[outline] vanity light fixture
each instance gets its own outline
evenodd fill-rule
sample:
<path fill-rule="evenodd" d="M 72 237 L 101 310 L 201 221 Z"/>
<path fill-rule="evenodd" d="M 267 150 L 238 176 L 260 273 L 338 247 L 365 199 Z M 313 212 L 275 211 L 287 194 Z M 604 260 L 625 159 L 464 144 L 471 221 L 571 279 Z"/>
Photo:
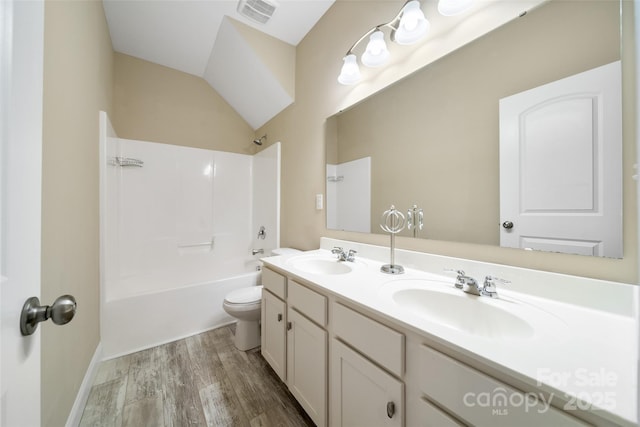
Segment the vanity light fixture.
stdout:
<path fill-rule="evenodd" d="M 438 10 L 441 15 L 446 16 L 452 16 L 457 15 L 467 10 L 472 4 L 473 0 L 439 0 L 438 5 Z"/>
<path fill-rule="evenodd" d="M 417 43 L 426 35 L 430 27 L 430 23 L 425 17 L 418 0 L 407 0 L 396 16 L 389 22 L 378 25 L 370 29 L 351 46 L 343 58 L 344 63 L 337 81 L 344 85 L 351 85 L 356 83 L 362 78 L 354 49 L 369 36 L 369 41 L 361 58 L 362 64 L 368 67 L 380 67 L 388 61 L 390 54 L 386 44 L 382 28 L 390 28 L 390 39 L 399 45 L 409 45 Z M 438 9 L 442 15 L 449 16 L 461 13 L 470 7 L 473 0 L 439 0 Z"/>

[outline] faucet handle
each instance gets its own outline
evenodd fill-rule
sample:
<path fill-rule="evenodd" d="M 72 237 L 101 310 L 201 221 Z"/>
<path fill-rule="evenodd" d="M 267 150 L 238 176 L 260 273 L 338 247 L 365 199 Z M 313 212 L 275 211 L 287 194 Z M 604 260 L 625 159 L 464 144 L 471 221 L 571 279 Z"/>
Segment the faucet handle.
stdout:
<path fill-rule="evenodd" d="M 347 261 L 349 261 L 353 262 L 355 259 L 355 255 L 357 252 L 356 250 L 350 249 L 347 256 Z"/>
<path fill-rule="evenodd" d="M 455 269 L 447 268 L 443 270 L 446 272 L 450 272 L 455 273 L 457 274 L 456 281 L 454 285 L 457 289 L 462 289 L 464 285 L 466 282 L 466 278 L 468 277 L 462 269 Z"/>
<path fill-rule="evenodd" d="M 482 295 L 491 297 L 492 298 L 497 298 L 498 296 L 497 292 L 496 283 L 500 283 L 502 285 L 510 284 L 511 281 L 493 276 L 487 275 L 484 280 L 483 290 L 481 291 Z"/>

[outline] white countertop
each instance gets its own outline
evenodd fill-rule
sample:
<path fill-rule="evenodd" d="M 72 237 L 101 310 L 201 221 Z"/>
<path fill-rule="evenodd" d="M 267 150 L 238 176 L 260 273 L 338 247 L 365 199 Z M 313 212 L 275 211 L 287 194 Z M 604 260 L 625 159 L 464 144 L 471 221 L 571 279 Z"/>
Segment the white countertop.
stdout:
<path fill-rule="evenodd" d="M 420 279 L 440 281 L 443 292 L 463 293 L 453 287 L 454 277 L 439 273 L 442 269 L 427 269 L 440 274 L 434 274 L 422 269 L 406 268 L 403 275 L 391 275 L 380 272 L 380 266 L 387 263 L 372 258 L 380 258 L 378 248 L 354 243 L 359 251 L 351 273 L 330 275 L 313 274 L 298 270 L 290 263 L 293 258 L 303 256 L 336 257 L 326 248 L 294 255 L 263 258 L 264 264 L 286 272 L 290 275 L 314 284 L 339 297 L 371 310 L 407 328 L 492 368 L 498 369 L 517 380 L 561 397 L 581 409 L 588 409 L 602 417 L 621 424 L 635 425 L 637 421 L 638 387 L 637 383 L 638 341 L 636 312 L 625 306 L 617 313 L 608 305 L 603 309 L 594 308 L 598 299 L 607 298 L 607 294 L 587 296 L 596 302 L 577 305 L 521 291 L 526 284 L 527 272 L 517 268 L 517 276 L 521 283 L 509 286 L 510 290 L 498 285 L 499 299 L 469 296 L 471 298 L 483 298 L 482 303 L 495 304 L 507 310 L 515 310 L 534 327 L 535 333 L 526 337 L 490 338 L 474 335 L 431 320 L 402 308 L 393 301 L 388 290 L 390 281 Z M 586 284 L 572 292 L 582 292 L 603 289 L 623 293 L 614 298 L 637 298 L 637 287 L 632 285 L 603 287 L 606 283 L 583 278 Z M 403 252 L 406 259 L 425 257 L 425 264 L 433 264 L 432 255 L 400 251 L 400 261 L 396 254 L 396 263 L 401 264 Z M 535 280 L 556 281 L 562 281 L 563 275 L 534 271 Z M 438 257 L 438 262 L 461 263 L 456 258 Z M 336 243 L 331 239 L 323 239 L 323 248 Z M 572 277 L 565 282 L 573 282 L 569 287 L 582 282 Z M 495 265 L 468 261 L 490 269 Z M 500 274 L 505 275 L 510 267 L 500 266 Z M 479 267 L 467 263 L 465 271 Z M 558 291 L 566 300 L 566 288 Z M 339 241 L 348 250 L 350 242 Z"/>

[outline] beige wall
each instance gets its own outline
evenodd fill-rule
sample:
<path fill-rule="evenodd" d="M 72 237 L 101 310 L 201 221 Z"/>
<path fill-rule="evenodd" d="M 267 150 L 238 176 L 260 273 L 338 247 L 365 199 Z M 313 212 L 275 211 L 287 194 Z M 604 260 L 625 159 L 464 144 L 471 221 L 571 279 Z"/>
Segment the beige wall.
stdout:
<path fill-rule="evenodd" d="M 258 133 L 268 133 L 271 141 L 283 141 L 282 228 L 281 244 L 306 249 L 317 248 L 321 235 L 369 243 L 388 245 L 388 236 L 332 231 L 325 228 L 325 212 L 314 210 L 314 194 L 325 192 L 325 130 L 327 117 L 378 89 L 382 82 L 393 82 L 392 75 L 403 76 L 415 70 L 415 57 L 403 47 L 391 46 L 392 54 L 399 53 L 400 58 L 375 74 L 365 70 L 365 80 L 358 85 L 351 87 L 340 86 L 336 81 L 341 65 L 341 59 L 347 49 L 368 27 L 367 21 L 372 25 L 385 21 L 397 11 L 397 5 L 388 6 L 390 2 L 358 2 L 338 0 L 299 45 L 296 54 L 296 102 L 260 129 Z M 625 232 L 624 259 L 616 260 L 526 251 L 476 244 L 467 244 L 422 239 L 400 238 L 396 241 L 399 247 L 433 253 L 583 276 L 630 282 L 637 282 L 637 236 L 636 207 L 632 197 L 625 207 L 624 228 Z M 624 140 L 634 139 L 633 100 L 625 99 Z M 623 65 L 623 83 L 626 91 L 633 94 L 634 74 L 629 62 Z M 420 54 L 438 49 L 438 43 L 447 43 L 443 35 L 436 43 L 412 48 Z M 630 177 L 634 154 L 626 150 L 625 155 L 625 177 Z M 633 194 L 633 184 L 625 180 L 625 195 Z M 631 2 L 623 2 L 628 10 Z M 625 38 L 630 34 L 626 29 Z M 629 11 L 625 10 L 625 20 Z"/>
<path fill-rule="evenodd" d="M 263 64 L 270 70 L 272 74 L 278 81 L 282 87 L 291 98 L 295 100 L 295 47 L 276 38 L 268 35 L 234 19 L 228 18 L 236 29 L 259 57 Z"/>
<path fill-rule="evenodd" d="M 99 323 L 99 223 L 98 172 L 98 110 L 112 111 L 113 52 L 101 1 L 76 1 L 46 0 L 45 7 L 43 146 L 42 245 L 42 303 L 51 304 L 58 296 L 69 293 L 75 296 L 78 303 L 77 315 L 71 323 L 61 327 L 49 322 L 42 325 L 42 423 L 47 426 L 64 426 L 90 361 L 100 340 Z"/>
<path fill-rule="evenodd" d="M 424 209 L 426 227 L 422 235 L 429 239 L 495 245 L 500 245 L 499 221 L 499 118 L 498 103 L 501 98 L 612 62 L 620 59 L 620 30 L 619 7 L 615 2 L 586 2 L 577 10 L 571 2 L 550 2 L 513 21 L 430 65 L 336 117 L 339 143 L 338 164 L 368 156 L 372 157 L 372 193 L 371 232 L 384 233 L 378 226 L 380 215 L 392 204 L 404 211 L 415 204 Z M 405 229 L 401 235 L 410 236 L 412 231 Z M 634 196 L 629 206 L 636 205 Z M 631 149 L 636 145 L 629 139 Z"/>
<path fill-rule="evenodd" d="M 252 142 L 254 135 L 253 130 L 209 84 L 202 78 L 116 52 L 115 57 L 114 92 L 114 113 L 110 118 L 119 137 L 126 138 L 247 154 L 253 154 L 257 148 Z"/>

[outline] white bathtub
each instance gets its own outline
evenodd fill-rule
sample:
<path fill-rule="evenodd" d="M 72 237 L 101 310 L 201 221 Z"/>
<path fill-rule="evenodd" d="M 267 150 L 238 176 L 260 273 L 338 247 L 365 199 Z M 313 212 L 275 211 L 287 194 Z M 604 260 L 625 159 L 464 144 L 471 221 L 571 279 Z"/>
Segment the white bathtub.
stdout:
<path fill-rule="evenodd" d="M 131 353 L 206 331 L 235 321 L 223 309 L 222 305 L 226 294 L 235 289 L 260 284 L 260 271 L 254 271 L 238 273 L 230 277 L 168 289 L 157 292 L 147 292 L 120 298 L 108 298 L 102 307 L 101 336 L 103 357 L 107 359 Z"/>

